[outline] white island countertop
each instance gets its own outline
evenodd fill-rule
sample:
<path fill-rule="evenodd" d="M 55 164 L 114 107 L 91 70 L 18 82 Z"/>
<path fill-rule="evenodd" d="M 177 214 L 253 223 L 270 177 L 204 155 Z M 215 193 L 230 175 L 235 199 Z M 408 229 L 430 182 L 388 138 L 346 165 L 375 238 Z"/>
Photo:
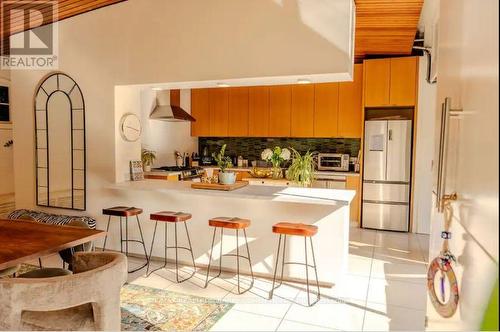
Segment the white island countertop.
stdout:
<path fill-rule="evenodd" d="M 313 188 L 292 187 L 270 186 L 253 186 L 249 185 L 245 187 L 231 191 L 226 191 L 195 189 L 191 188 L 191 182 L 187 181 L 166 181 L 150 180 L 146 179 L 141 181 L 130 181 L 114 184 L 108 187 L 110 189 L 140 191 L 175 192 L 181 194 L 209 196 L 218 196 L 239 199 L 248 199 L 308 204 L 331 205 L 349 205 L 356 194 L 354 190 Z"/>

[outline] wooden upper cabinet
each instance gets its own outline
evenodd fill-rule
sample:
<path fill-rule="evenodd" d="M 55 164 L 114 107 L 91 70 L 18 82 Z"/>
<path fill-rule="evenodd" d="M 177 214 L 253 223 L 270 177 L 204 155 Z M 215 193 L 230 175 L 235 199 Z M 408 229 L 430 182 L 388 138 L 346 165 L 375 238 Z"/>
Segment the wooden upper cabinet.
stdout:
<path fill-rule="evenodd" d="M 339 93 L 339 83 L 322 83 L 313 85 L 315 89 L 314 102 L 314 137 L 337 137 L 338 133 L 338 121 L 339 99 L 338 101 Z"/>
<path fill-rule="evenodd" d="M 269 136 L 269 87 L 261 86 L 256 87 L 249 87 L 249 105 L 248 128 L 248 132 L 249 136 L 256 137 L 265 137 Z"/>
<path fill-rule="evenodd" d="M 365 98 L 365 107 L 388 106 L 390 103 L 390 86 L 391 64 L 390 59 L 375 59 L 373 60 L 367 60 L 364 62 L 365 80 L 364 84 Z"/>
<path fill-rule="evenodd" d="M 209 99 L 208 95 L 209 89 L 191 89 L 191 115 L 195 118 L 196 122 L 191 122 L 191 136 L 210 136 L 210 122 L 209 103 Z"/>
<path fill-rule="evenodd" d="M 249 109 L 249 89 L 246 87 L 238 87 L 234 88 L 230 88 L 228 94 L 228 102 L 229 116 L 228 127 L 227 131 L 229 136 L 248 136 L 249 130 L 248 131 Z"/>
<path fill-rule="evenodd" d="M 343 82 L 339 84 L 338 110 L 338 137 L 355 138 L 361 138 L 362 132 L 362 105 L 363 83 L 363 64 L 356 64 L 354 68 L 354 78 L 353 82 Z"/>
<path fill-rule="evenodd" d="M 209 90 L 209 96 L 210 130 L 210 136 L 228 136 L 228 125 L 229 121 L 228 106 L 228 88 L 214 88 Z"/>
<path fill-rule="evenodd" d="M 290 137 L 291 131 L 291 86 L 283 85 L 278 86 L 273 86 L 269 87 L 269 137 Z"/>
<path fill-rule="evenodd" d="M 305 85 L 296 85 L 292 86 L 291 103 L 291 114 L 290 131 L 292 137 L 313 137 L 314 131 L 314 85 L 310 84 Z"/>
<path fill-rule="evenodd" d="M 414 106 L 416 102 L 417 63 L 417 57 L 406 57 L 402 58 L 390 58 L 391 65 L 390 82 L 390 105 L 395 106 Z"/>

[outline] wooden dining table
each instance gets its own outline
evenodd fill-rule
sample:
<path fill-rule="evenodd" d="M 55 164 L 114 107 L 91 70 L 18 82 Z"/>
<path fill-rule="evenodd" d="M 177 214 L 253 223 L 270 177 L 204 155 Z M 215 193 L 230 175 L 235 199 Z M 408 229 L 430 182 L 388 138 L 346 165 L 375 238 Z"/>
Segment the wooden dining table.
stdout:
<path fill-rule="evenodd" d="M 62 250 L 95 240 L 106 235 L 105 231 L 69 226 L 54 225 L 31 221 L 17 220 L 6 220 L 0 219 L 0 270 L 8 268 L 44 256 L 56 253 Z"/>

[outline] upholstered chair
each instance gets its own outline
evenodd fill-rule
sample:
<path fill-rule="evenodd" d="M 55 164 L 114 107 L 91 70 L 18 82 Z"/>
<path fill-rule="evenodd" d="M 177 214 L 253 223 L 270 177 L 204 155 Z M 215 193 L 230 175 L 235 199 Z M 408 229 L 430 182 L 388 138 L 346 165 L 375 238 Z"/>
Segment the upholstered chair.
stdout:
<path fill-rule="evenodd" d="M 0 279 L 0 330 L 120 330 L 121 315 L 120 310 L 120 289 L 127 279 L 127 262 L 124 254 L 108 252 L 78 252 L 73 257 L 73 274 L 69 275 L 41 279 L 37 278 L 10 278 Z"/>

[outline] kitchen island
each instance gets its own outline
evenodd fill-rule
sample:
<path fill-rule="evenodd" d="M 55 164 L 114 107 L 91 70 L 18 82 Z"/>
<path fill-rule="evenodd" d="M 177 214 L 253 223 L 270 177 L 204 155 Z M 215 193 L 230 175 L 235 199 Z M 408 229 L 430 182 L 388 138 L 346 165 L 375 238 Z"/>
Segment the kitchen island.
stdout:
<path fill-rule="evenodd" d="M 197 265 L 202 267 L 208 264 L 213 228 L 208 226 L 208 219 L 221 216 L 246 218 L 251 220 L 252 224 L 247 230 L 250 251 L 254 274 L 271 277 L 273 273 L 275 256 L 278 243 L 278 235 L 272 233 L 272 225 L 280 221 L 299 222 L 318 226 L 318 233 L 313 239 L 320 283 L 327 285 L 333 285 L 344 275 L 347 269 L 350 203 L 355 195 L 355 191 L 328 189 L 269 186 L 247 186 L 230 192 L 209 190 L 192 189 L 189 182 L 176 182 L 156 180 L 117 183 L 108 188 L 116 200 L 116 205 L 125 205 L 143 208 L 144 212 L 141 219 L 146 242 L 150 245 L 155 222 L 148 221 L 150 213 L 165 210 L 188 212 L 192 214 L 192 219 L 187 221 Z M 289 237 L 287 244 L 287 260 L 299 262 L 304 260 L 304 239 L 299 237 Z M 290 265 L 285 268 L 284 278 L 303 281 L 305 274 L 304 267 Z M 236 248 L 235 232 L 225 231 L 223 253 L 233 252 Z M 117 223 L 110 228 L 109 249 L 119 249 L 119 231 Z M 159 229 L 152 256 L 163 257 L 163 229 Z M 235 258 L 223 257 L 223 269 L 235 270 L 236 265 Z M 184 244 L 186 240 L 183 228 L 179 228 L 179 242 Z M 129 222 L 129 229 L 130 234 L 138 234 L 135 223 Z M 189 254 L 181 253 L 180 260 L 189 264 Z M 240 261 L 241 271 L 249 271 L 245 261 Z M 214 252 L 219 253 L 220 240 L 217 236 Z M 169 243 L 173 243 L 173 226 L 169 231 Z M 246 253 L 244 243 L 240 240 L 240 253 Z M 174 251 L 170 250 L 169 257 L 174 257 Z M 136 253 L 140 254 L 140 248 L 134 248 Z M 217 255 L 214 266 L 219 264 Z"/>

